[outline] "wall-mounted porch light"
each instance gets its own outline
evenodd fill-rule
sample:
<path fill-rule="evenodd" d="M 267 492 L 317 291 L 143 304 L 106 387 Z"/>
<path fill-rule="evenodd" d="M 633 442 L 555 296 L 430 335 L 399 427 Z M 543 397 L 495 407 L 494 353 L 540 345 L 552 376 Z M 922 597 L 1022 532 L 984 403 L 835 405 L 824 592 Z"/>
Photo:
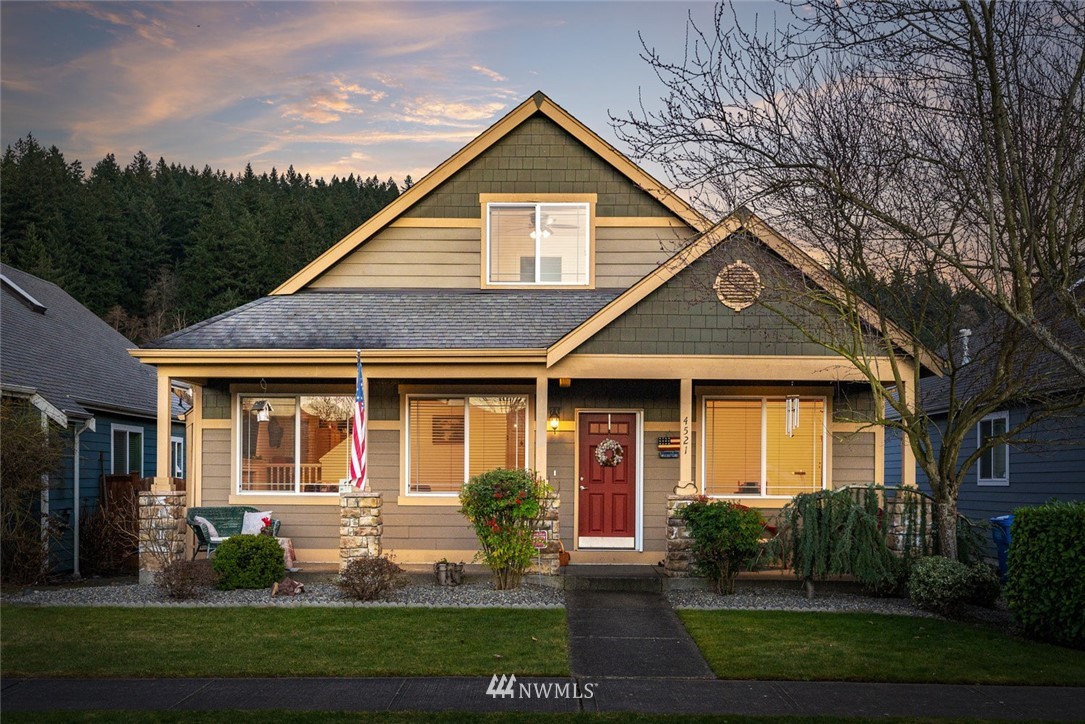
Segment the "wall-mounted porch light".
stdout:
<path fill-rule="evenodd" d="M 265 400 L 258 400 L 253 405 L 252 409 L 256 414 L 257 422 L 269 422 L 273 411 L 273 408 L 269 401 Z"/>
<path fill-rule="evenodd" d="M 559 409 L 557 408 L 551 408 L 549 412 L 549 417 L 548 424 L 551 431 L 555 433 L 557 432 L 560 424 Z"/>

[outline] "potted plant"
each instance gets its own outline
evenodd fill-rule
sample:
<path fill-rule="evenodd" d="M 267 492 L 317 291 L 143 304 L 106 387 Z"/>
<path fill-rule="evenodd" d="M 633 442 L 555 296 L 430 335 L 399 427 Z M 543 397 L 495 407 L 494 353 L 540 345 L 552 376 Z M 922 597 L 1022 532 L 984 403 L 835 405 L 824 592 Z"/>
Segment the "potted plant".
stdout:
<path fill-rule="evenodd" d="M 434 573 L 436 582 L 440 586 L 449 586 L 451 579 L 449 573 L 449 562 L 447 558 L 443 558 L 434 563 Z"/>

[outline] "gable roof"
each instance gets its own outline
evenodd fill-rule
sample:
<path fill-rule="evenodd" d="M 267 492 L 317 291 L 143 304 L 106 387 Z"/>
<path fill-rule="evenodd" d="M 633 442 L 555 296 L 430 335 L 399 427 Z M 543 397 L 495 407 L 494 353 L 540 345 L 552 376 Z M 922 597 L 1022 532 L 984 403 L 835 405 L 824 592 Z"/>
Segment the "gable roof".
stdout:
<path fill-rule="evenodd" d="M 155 369 L 133 359 L 127 351 L 135 345 L 56 285 L 7 265 L 0 265 L 3 278 L 0 306 L 3 324 L 3 343 L 0 347 L 0 387 L 7 393 L 30 397 L 36 394 L 65 416 L 80 418 L 91 417 L 93 409 L 105 409 L 147 417 L 155 416 L 157 387 Z"/>
<path fill-rule="evenodd" d="M 742 230 L 748 231 L 784 260 L 798 269 L 815 284 L 831 293 L 840 293 L 840 283 L 823 267 L 808 254 L 747 209 L 740 208 L 719 222 L 709 230 L 616 298 L 552 346 L 547 352 L 547 366 L 552 366 L 572 352 L 584 342 L 622 315 L 735 233 Z M 888 319 L 887 326 L 891 340 L 902 349 L 911 349 L 916 342 L 910 334 Z M 941 374 L 942 364 L 938 357 L 919 345 L 920 364 L 936 374 Z M 878 327 L 878 312 L 869 304 L 860 300 L 859 312 L 862 319 L 876 328 Z"/>
<path fill-rule="evenodd" d="M 669 187 L 654 178 L 555 103 L 540 91 L 534 94 L 403 193 L 380 211 L 274 290 L 271 295 L 293 294 L 301 290 L 421 200 L 445 181 L 534 115 L 542 114 L 597 154 L 637 186 L 652 196 L 691 227 L 702 232 L 711 227 L 711 222 L 674 193 Z"/>

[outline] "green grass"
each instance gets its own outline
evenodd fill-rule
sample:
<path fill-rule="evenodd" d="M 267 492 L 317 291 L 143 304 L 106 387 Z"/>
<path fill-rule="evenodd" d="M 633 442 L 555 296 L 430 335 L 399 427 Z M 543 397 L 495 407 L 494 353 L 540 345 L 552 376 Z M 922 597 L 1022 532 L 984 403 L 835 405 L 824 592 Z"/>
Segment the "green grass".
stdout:
<path fill-rule="evenodd" d="M 3 676 L 66 677 L 206 677 L 491 675 L 495 672 L 538 675 L 569 675 L 564 610 L 466 609 L 227 608 L 211 609 L 150 609 L 5 606 L 2 611 L 0 672 Z"/>
<path fill-rule="evenodd" d="M 1016 638 L 984 626 L 924 618 L 864 614 L 685 610 L 678 613 L 718 677 L 728 679 L 865 681 L 1045 685 L 1085 685 L 1085 652 Z"/>

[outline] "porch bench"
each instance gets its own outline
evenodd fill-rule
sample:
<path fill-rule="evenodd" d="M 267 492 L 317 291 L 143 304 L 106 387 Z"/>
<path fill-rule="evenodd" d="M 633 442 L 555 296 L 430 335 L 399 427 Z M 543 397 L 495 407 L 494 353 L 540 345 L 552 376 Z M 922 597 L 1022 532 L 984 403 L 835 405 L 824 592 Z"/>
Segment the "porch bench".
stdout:
<path fill-rule="evenodd" d="M 250 506 L 205 506 L 189 508 L 186 517 L 186 522 L 193 531 L 196 542 L 193 555 L 193 561 L 201 550 L 206 550 L 209 558 L 220 543 L 227 538 L 241 533 L 246 512 L 260 512 L 260 509 Z M 206 525 L 194 521 L 197 516 L 204 518 L 214 526 L 219 536 L 212 537 Z M 280 527 L 280 520 L 272 518 L 272 533 L 277 537 Z"/>

